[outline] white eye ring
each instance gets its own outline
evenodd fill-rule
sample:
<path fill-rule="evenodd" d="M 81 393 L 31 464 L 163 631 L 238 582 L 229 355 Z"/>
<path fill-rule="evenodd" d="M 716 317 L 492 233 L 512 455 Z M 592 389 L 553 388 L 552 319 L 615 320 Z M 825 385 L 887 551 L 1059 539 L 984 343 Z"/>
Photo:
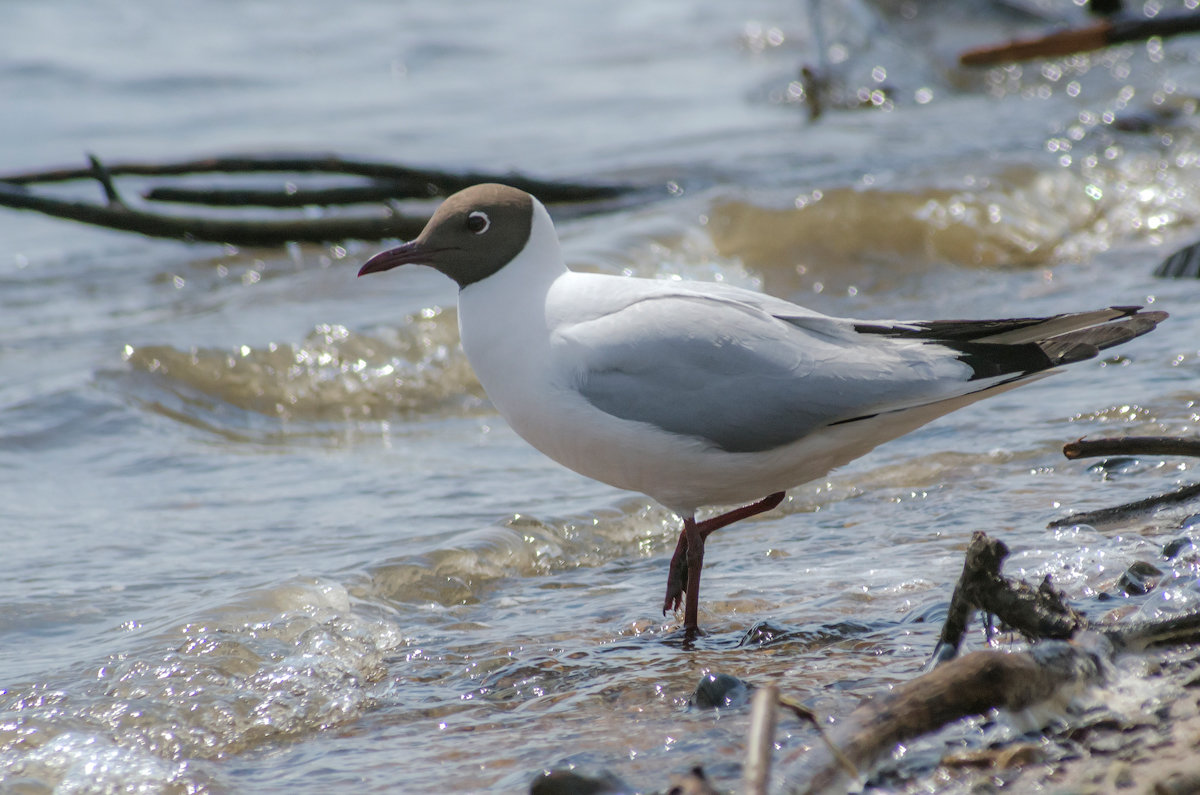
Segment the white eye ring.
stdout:
<path fill-rule="evenodd" d="M 473 232 L 478 235 L 484 234 L 490 227 L 490 220 L 485 212 L 479 211 L 473 211 L 468 216 L 468 228 Z M 482 220 L 482 226 L 479 225 Z"/>

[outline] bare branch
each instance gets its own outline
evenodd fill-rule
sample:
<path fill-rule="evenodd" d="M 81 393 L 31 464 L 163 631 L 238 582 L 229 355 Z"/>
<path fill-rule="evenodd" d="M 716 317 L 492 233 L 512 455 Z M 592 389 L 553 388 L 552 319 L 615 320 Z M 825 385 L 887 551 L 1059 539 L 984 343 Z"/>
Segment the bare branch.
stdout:
<path fill-rule="evenodd" d="M 1087 27 L 1053 32 L 1043 36 L 974 49 L 961 54 L 959 60 L 962 66 L 990 66 L 1010 62 L 1061 56 L 1097 49 L 1120 43 L 1194 32 L 1200 29 L 1200 14 L 1164 15 L 1151 19 L 1132 18 L 1101 22 Z"/>
<path fill-rule="evenodd" d="M 110 206 L 124 207 L 125 205 L 113 183 L 111 174 L 96 155 L 88 153 L 87 157 L 91 166 L 91 174 L 101 185 L 107 201 Z"/>
<path fill-rule="evenodd" d="M 628 185 L 600 185 L 540 180 L 516 174 L 481 173 L 477 172 L 453 173 L 439 170 L 414 168 L 390 163 L 345 158 L 332 154 L 247 154 L 184 160 L 164 163 L 129 161 L 111 163 L 106 167 L 113 176 L 173 176 L 210 173 L 315 173 L 352 175 L 389 181 L 399 193 L 392 198 L 429 198 L 448 194 L 481 182 L 501 182 L 537 195 L 544 202 L 592 201 L 619 197 L 634 190 Z M 94 177 L 92 169 L 70 167 L 0 175 L 0 181 L 21 185 L 70 181 Z"/>
<path fill-rule="evenodd" d="M 576 212 L 596 211 L 596 205 L 634 192 L 633 186 L 544 181 L 513 174 L 453 173 L 345 158 L 327 154 L 228 156 L 160 163 L 130 161 L 106 164 L 90 154 L 88 168 L 65 168 L 10 174 L 0 178 L 0 206 L 35 211 L 57 217 L 129 232 L 188 241 L 229 243 L 238 245 L 273 246 L 288 242 L 329 242 L 352 239 L 373 240 L 416 237 L 428 217 L 381 212 L 375 215 L 342 215 L 319 218 L 294 217 L 275 219 L 218 218 L 174 213 L 162 214 L 132 207 L 123 201 L 113 181 L 114 175 L 152 177 L 213 173 L 244 174 L 278 173 L 347 175 L 368 181 L 361 185 L 266 189 L 193 188 L 180 186 L 150 187 L 147 198 L 228 207 L 260 206 L 291 207 L 361 203 L 383 203 L 401 199 L 425 199 L 448 194 L 477 183 L 502 181 L 533 193 L 547 203 L 570 203 Z M 28 190 L 28 186 L 94 178 L 104 189 L 107 206 L 43 195 Z"/>
<path fill-rule="evenodd" d="M 778 686 L 767 685 L 756 692 L 752 700 L 751 725 L 747 739 L 746 760 L 743 766 L 743 795 L 766 795 L 769 788 L 771 760 L 773 754 L 779 692 Z"/>
<path fill-rule="evenodd" d="M 1062 454 L 1069 459 L 1074 459 L 1115 455 L 1142 455 L 1200 457 L 1200 439 L 1187 439 L 1175 437 L 1122 437 L 1090 440 L 1082 439 L 1064 445 Z"/>
<path fill-rule="evenodd" d="M 1129 519 L 1136 516 L 1150 513 L 1162 507 L 1187 502 L 1200 496 L 1200 483 L 1184 484 L 1175 490 L 1128 503 L 1092 511 L 1073 513 L 1048 523 L 1047 528 L 1069 527 L 1078 524 L 1099 525 Z"/>
<path fill-rule="evenodd" d="M 860 770 L 865 770 L 899 743 L 924 735 L 963 717 L 984 714 L 995 707 L 1020 711 L 1099 678 L 1101 669 L 1097 649 L 1103 654 L 1107 644 L 1093 636 L 1094 643 L 1048 642 L 1026 652 L 979 651 L 961 657 L 907 682 L 863 704 L 829 732 L 831 742 Z M 816 745 L 795 768 L 788 769 L 789 792 L 815 793 L 846 789 L 845 767 L 824 745 Z"/>
<path fill-rule="evenodd" d="M 290 242 L 322 243 L 353 239 L 365 240 L 410 239 L 419 234 L 427 219 L 401 214 L 373 217 L 337 217 L 283 220 L 241 220 L 205 218 L 147 213 L 121 205 L 97 205 L 86 202 L 40 196 L 25 189 L 0 182 L 0 206 L 37 211 L 52 216 L 119 230 L 193 242 L 214 242 L 253 246 L 275 246 Z"/>
<path fill-rule="evenodd" d="M 143 193 L 142 198 L 151 201 L 185 203 L 209 206 L 234 207 L 254 206 L 258 207 L 289 208 L 374 203 L 378 204 L 409 197 L 405 187 L 398 183 L 383 181 L 374 181 L 361 185 L 315 188 L 283 188 L 267 189 L 223 187 L 202 188 L 171 185 L 153 187 Z"/>

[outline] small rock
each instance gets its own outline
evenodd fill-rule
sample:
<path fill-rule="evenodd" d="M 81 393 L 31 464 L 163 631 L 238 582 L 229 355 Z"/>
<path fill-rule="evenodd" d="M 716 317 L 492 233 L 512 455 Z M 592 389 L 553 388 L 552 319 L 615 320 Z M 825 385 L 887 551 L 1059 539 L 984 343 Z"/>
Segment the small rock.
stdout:
<path fill-rule="evenodd" d="M 706 709 L 735 707 L 745 705 L 749 699 L 750 684 L 732 675 L 711 673 L 703 676 L 689 699 L 689 706 Z"/>
<path fill-rule="evenodd" d="M 681 776 L 673 774 L 670 778 L 671 787 L 666 795 L 719 795 L 718 791 L 714 789 L 708 781 L 701 767 L 695 766 L 688 774 Z"/>
<path fill-rule="evenodd" d="M 1158 584 L 1163 572 L 1148 562 L 1142 561 L 1136 561 L 1126 570 L 1117 583 L 1117 587 L 1128 595 L 1143 595 L 1154 589 Z"/>
<path fill-rule="evenodd" d="M 1176 771 L 1153 783 L 1151 791 L 1156 795 L 1189 795 L 1200 790 L 1200 773 Z"/>
<path fill-rule="evenodd" d="M 578 774 L 570 770 L 551 770 L 539 774 L 531 784 L 530 795 L 617 795 L 631 791 L 618 779 L 606 773 L 599 778 L 592 778 Z"/>
<path fill-rule="evenodd" d="M 1163 557 L 1169 560 L 1173 559 L 1190 546 L 1194 545 L 1193 539 L 1189 536 L 1183 536 L 1172 540 L 1163 546 L 1162 553 Z"/>

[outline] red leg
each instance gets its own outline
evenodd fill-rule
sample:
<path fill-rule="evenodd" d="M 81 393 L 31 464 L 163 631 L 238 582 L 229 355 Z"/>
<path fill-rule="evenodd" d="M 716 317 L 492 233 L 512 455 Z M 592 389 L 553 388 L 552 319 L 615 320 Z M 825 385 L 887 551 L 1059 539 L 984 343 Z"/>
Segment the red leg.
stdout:
<path fill-rule="evenodd" d="M 686 528 L 680 532 L 676 548 L 670 561 L 666 595 L 664 600 L 663 609 L 664 616 L 668 611 L 677 610 L 681 604 L 681 597 L 684 590 L 684 581 L 687 571 L 685 558 L 687 549 L 687 541 Z M 685 518 L 685 526 L 688 521 L 694 521 L 694 519 Z"/>
<path fill-rule="evenodd" d="M 770 510 L 778 506 L 785 497 L 785 492 L 776 492 L 754 503 L 719 515 L 698 523 L 702 538 L 705 539 L 713 532 L 735 522 Z"/>
<path fill-rule="evenodd" d="M 683 532 L 686 536 L 687 546 L 686 554 L 687 572 L 686 597 L 684 615 L 684 630 L 689 640 L 698 632 L 698 614 L 699 590 L 704 554 L 704 538 L 699 527 L 693 519 L 685 519 Z"/>
<path fill-rule="evenodd" d="M 685 517 L 683 527 L 669 567 L 667 589 L 662 612 L 679 609 L 683 593 L 687 594 L 685 609 L 685 631 L 694 634 L 697 628 L 700 569 L 703 560 L 705 539 L 714 531 L 735 522 L 772 509 L 780 504 L 784 498 L 784 492 L 777 492 L 759 501 L 697 523 L 693 517 Z"/>

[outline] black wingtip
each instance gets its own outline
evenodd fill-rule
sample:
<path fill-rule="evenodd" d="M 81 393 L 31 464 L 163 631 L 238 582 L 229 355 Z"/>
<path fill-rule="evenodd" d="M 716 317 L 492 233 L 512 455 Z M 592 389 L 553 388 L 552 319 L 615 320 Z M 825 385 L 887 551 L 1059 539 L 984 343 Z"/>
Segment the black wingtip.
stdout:
<path fill-rule="evenodd" d="M 859 332 L 920 340 L 944 346 L 958 352 L 958 358 L 973 369 L 972 380 L 1009 376 L 1018 377 L 1096 357 L 1103 350 L 1127 342 L 1152 330 L 1169 316 L 1166 312 L 1130 306 L 1113 306 L 1100 310 L 1043 317 L 976 321 L 916 321 L 897 324 L 862 323 L 855 326 Z"/>

